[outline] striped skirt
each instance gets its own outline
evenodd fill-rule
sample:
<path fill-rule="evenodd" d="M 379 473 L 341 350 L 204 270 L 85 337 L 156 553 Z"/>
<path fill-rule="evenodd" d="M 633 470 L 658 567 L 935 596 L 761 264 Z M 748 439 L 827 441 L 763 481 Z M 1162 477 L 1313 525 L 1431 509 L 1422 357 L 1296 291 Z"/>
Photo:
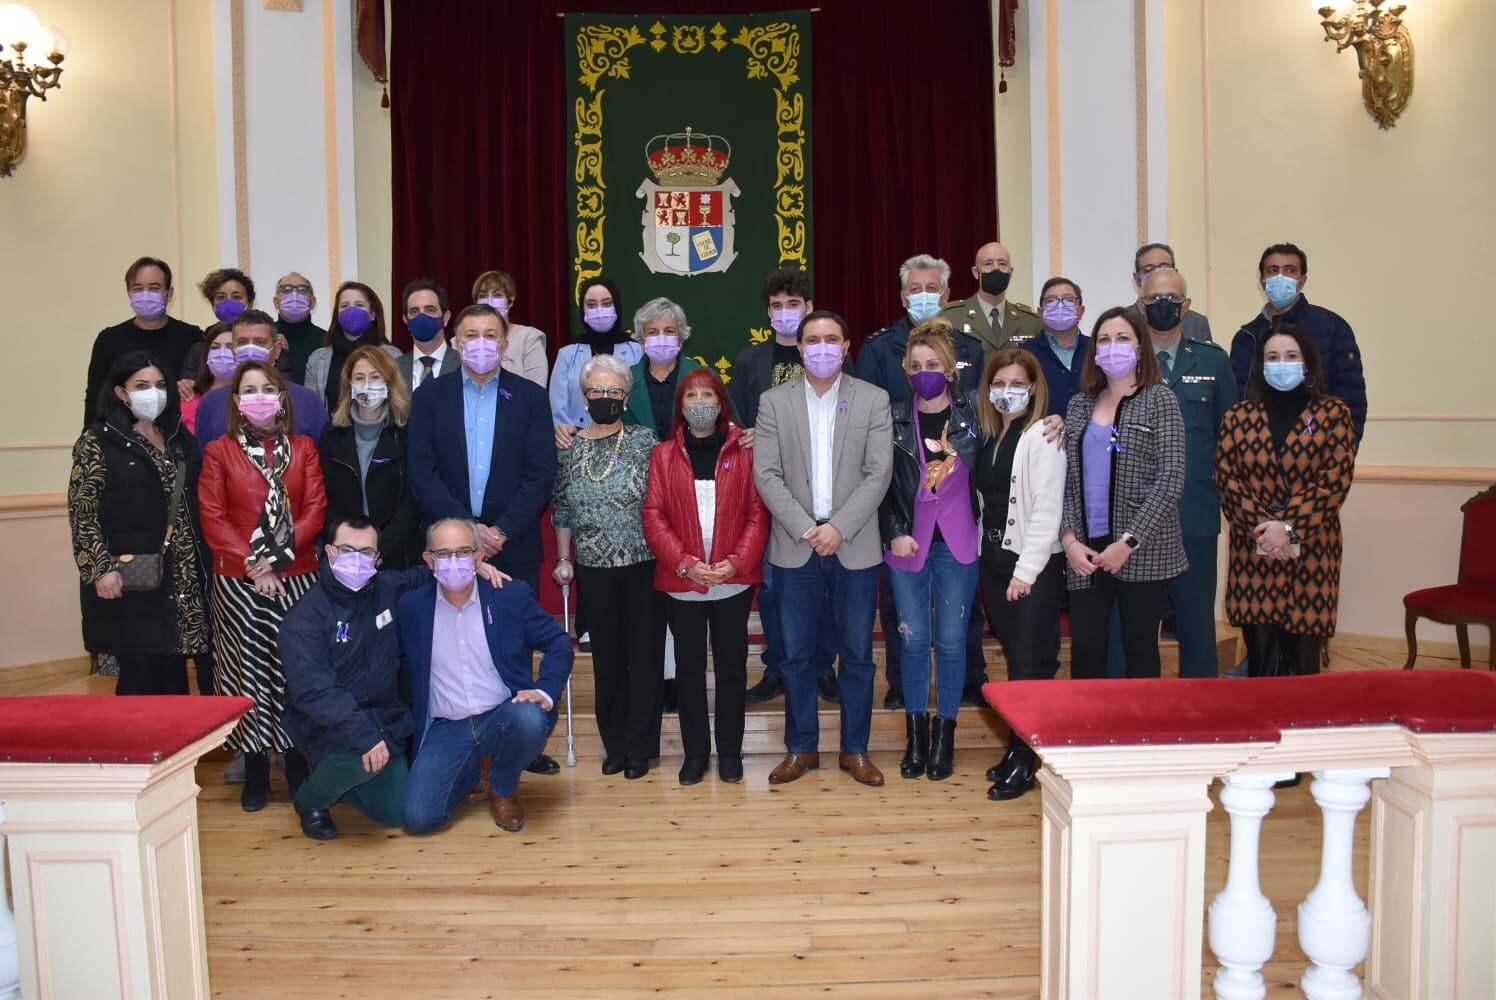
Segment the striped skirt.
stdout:
<path fill-rule="evenodd" d="M 308 573 L 282 579 L 285 597 L 260 595 L 248 581 L 214 574 L 212 581 L 212 612 L 214 632 L 214 679 L 216 694 L 251 697 L 254 708 L 242 718 L 226 742 L 230 748 L 249 752 L 284 751 L 295 746 L 280 724 L 286 701 L 286 683 L 278 648 L 278 635 L 282 620 L 299 599 L 317 583 L 318 573 Z"/>

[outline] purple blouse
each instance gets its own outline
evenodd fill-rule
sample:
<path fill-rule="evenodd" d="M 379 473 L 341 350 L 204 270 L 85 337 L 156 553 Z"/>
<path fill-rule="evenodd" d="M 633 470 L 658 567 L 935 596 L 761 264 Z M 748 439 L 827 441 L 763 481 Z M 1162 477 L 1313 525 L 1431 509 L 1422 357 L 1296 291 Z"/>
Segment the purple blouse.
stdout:
<path fill-rule="evenodd" d="M 1083 493 L 1087 530 L 1091 538 L 1105 537 L 1109 535 L 1109 511 L 1111 468 L 1111 458 L 1109 447 L 1112 429 L 1093 420 L 1088 423 L 1082 442 Z"/>

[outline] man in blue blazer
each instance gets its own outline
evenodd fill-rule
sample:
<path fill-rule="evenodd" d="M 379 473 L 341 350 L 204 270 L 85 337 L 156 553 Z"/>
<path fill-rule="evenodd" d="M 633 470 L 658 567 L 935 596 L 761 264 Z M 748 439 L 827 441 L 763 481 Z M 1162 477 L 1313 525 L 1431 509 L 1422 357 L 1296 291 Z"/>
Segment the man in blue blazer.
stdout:
<path fill-rule="evenodd" d="M 520 774 L 540 751 L 555 721 L 556 707 L 572 668 L 573 653 L 569 637 L 540 606 L 531 588 L 516 579 L 500 590 L 475 577 L 481 545 L 480 527 L 469 519 L 441 519 L 429 530 L 424 558 L 436 581 L 408 592 L 399 600 L 396 624 L 408 674 L 414 724 L 413 757 L 403 802 L 405 825 L 412 833 L 429 833 L 445 825 L 482 777 L 480 762 L 489 758 L 487 796 L 497 826 L 518 833 L 526 820 L 516 792 Z M 537 680 L 532 669 L 533 652 L 542 651 Z"/>
<path fill-rule="evenodd" d="M 428 525 L 444 518 L 471 518 L 479 524 L 481 556 L 512 577 L 538 590 L 542 552 L 539 525 L 553 490 L 556 467 L 554 432 L 547 393 L 533 382 L 500 369 L 508 338 L 508 322 L 488 305 L 473 305 L 462 311 L 456 320 L 456 343 L 463 360 L 461 369 L 428 382 L 414 394 L 410 419 L 409 473 L 412 489 Z"/>

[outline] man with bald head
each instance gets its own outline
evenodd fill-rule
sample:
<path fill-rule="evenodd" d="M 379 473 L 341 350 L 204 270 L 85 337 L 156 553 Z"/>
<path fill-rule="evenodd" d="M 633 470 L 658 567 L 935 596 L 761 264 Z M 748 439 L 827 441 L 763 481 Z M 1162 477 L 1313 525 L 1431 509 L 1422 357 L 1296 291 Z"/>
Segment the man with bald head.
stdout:
<path fill-rule="evenodd" d="M 978 291 L 972 297 L 946 308 L 942 315 L 957 330 L 967 333 L 981 342 L 985 359 L 989 359 L 1002 346 L 1010 340 L 1022 342 L 1039 335 L 1040 327 L 1038 317 L 1031 306 L 1011 301 L 1007 296 L 1013 270 L 1011 254 L 1003 244 L 994 241 L 983 245 L 976 253 L 971 272 L 978 283 Z"/>
<path fill-rule="evenodd" d="M 298 272 L 289 272 L 276 283 L 273 303 L 278 315 L 276 326 L 278 332 L 285 340 L 287 345 L 283 353 L 291 369 L 290 376 L 297 383 L 304 382 L 307 361 L 311 353 L 322 344 L 327 331 L 312 322 L 311 316 L 316 307 L 316 296 L 310 280 Z"/>
<path fill-rule="evenodd" d="M 1138 294 L 1137 310 L 1141 319 L 1143 307 L 1141 303 L 1143 283 L 1152 272 L 1163 269 L 1178 271 L 1172 246 L 1164 243 L 1147 243 L 1135 252 L 1133 275 L 1133 282 Z M 1208 318 L 1202 313 L 1192 308 L 1185 311 L 1182 332 L 1184 339 L 1205 342 L 1214 342 Z"/>
<path fill-rule="evenodd" d="M 1227 351 L 1212 342 L 1190 340 L 1185 334 L 1191 302 L 1184 278 L 1173 268 L 1156 268 L 1143 277 L 1139 302 L 1165 384 L 1175 393 L 1184 418 L 1186 477 L 1179 508 L 1189 570 L 1167 583 L 1179 640 L 1179 672 L 1181 677 L 1217 677 L 1214 614 L 1217 569 L 1217 546 L 1221 517 L 1215 478 L 1215 453 L 1224 414 L 1239 398 Z"/>

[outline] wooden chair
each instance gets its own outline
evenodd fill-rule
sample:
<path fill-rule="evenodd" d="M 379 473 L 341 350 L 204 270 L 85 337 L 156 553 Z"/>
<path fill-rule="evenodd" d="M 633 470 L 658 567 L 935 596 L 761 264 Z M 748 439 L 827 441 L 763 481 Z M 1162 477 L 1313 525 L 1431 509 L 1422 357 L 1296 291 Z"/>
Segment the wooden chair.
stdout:
<path fill-rule="evenodd" d="M 1470 625 L 1482 625 L 1488 629 L 1490 669 L 1496 672 L 1496 485 L 1469 499 L 1461 508 L 1464 516 L 1457 584 L 1419 590 L 1405 595 L 1406 631 L 1409 653 L 1404 669 L 1413 669 L 1417 655 L 1416 624 L 1420 618 L 1455 626 L 1462 669 L 1472 666 L 1468 630 Z"/>

